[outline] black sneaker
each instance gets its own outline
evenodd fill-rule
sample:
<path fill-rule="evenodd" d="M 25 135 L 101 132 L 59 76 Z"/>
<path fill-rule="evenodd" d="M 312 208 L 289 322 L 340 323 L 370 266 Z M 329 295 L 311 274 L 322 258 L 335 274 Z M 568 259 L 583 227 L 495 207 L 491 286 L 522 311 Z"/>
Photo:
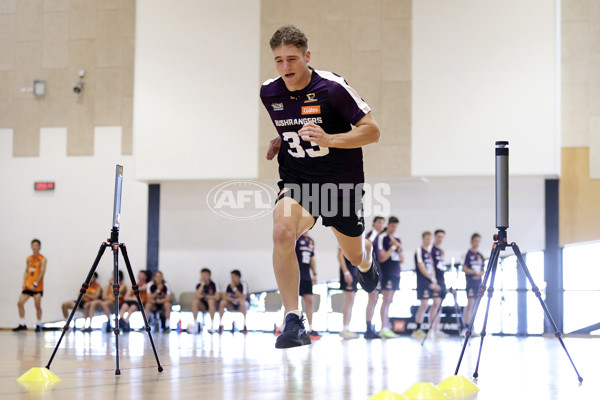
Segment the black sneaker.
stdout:
<path fill-rule="evenodd" d="M 21 325 L 21 323 L 18 327 L 11 329 L 15 332 L 26 330 L 27 330 L 27 326 L 25 325 Z"/>
<path fill-rule="evenodd" d="M 275 347 L 278 348 L 288 348 L 311 344 L 311 339 L 304 326 L 304 319 L 293 313 L 289 313 L 285 319 L 285 326 L 281 335 L 277 337 Z"/>
<path fill-rule="evenodd" d="M 365 332 L 364 337 L 366 339 L 381 339 L 381 336 L 380 336 L 375 332 L 371 330 L 369 330 Z"/>
<path fill-rule="evenodd" d="M 358 281 L 363 289 L 368 293 L 370 293 L 374 291 L 379 283 L 380 275 L 380 269 L 379 264 L 373 254 L 373 260 L 371 268 L 368 271 L 364 273 L 358 270 Z"/>
<path fill-rule="evenodd" d="M 314 330 L 309 331 L 308 333 L 312 340 L 313 336 L 315 338 L 319 338 L 322 336 L 319 334 L 320 333 Z"/>
<path fill-rule="evenodd" d="M 35 325 L 35 327 L 34 331 L 37 332 L 41 332 L 42 330 L 42 329 L 41 325 Z"/>

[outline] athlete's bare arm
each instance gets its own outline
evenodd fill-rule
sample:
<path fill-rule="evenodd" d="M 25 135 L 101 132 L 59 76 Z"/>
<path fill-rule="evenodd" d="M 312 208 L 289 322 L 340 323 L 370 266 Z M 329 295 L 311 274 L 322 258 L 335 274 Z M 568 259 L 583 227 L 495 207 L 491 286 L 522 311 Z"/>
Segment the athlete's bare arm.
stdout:
<path fill-rule="evenodd" d="M 281 137 L 277 136 L 274 140 L 273 138 L 269 143 L 269 147 L 267 151 L 266 160 L 271 160 L 278 154 L 281 147 Z"/>
<path fill-rule="evenodd" d="M 26 260 L 26 266 L 24 274 L 23 281 L 22 289 L 24 290 L 28 290 L 28 287 L 26 286 L 26 282 L 28 274 L 28 265 Z"/>
<path fill-rule="evenodd" d="M 316 278 L 317 276 L 316 265 L 316 261 L 314 255 L 312 255 L 310 261 L 310 267 L 312 271 L 312 280 L 313 284 L 316 284 L 317 280 Z"/>
<path fill-rule="evenodd" d="M 301 139 L 307 141 L 311 141 L 322 147 L 340 148 L 349 149 L 356 148 L 378 142 L 380 137 L 380 129 L 370 113 L 364 116 L 356 125 L 356 128 L 346 133 L 334 134 L 328 134 L 318 125 L 312 122 L 305 124 L 298 132 Z"/>

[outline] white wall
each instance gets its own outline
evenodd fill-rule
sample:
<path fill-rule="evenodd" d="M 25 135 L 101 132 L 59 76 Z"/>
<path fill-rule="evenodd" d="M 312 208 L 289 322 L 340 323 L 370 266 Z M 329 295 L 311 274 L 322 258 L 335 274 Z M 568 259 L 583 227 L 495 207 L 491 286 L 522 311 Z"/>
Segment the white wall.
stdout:
<path fill-rule="evenodd" d="M 271 214 L 255 220 L 231 220 L 216 215 L 206 206 L 206 197 L 211 188 L 221 183 L 217 181 L 198 182 L 170 182 L 161 184 L 160 246 L 159 267 L 178 293 L 193 290 L 197 282 L 200 268 L 206 265 L 212 269 L 214 280 L 223 285 L 228 282 L 230 269 L 239 268 L 251 291 L 276 288 L 271 259 L 272 245 L 272 221 Z M 412 257 L 419 244 L 422 231 L 443 228 L 448 232 L 444 247 L 448 258 L 453 257 L 459 258 L 468 250 L 471 233 L 478 232 L 483 235 L 482 252 L 489 256 L 492 235 L 496 233 L 495 222 L 494 183 L 492 178 L 434 178 L 427 183 L 416 179 L 391 181 L 391 214 L 400 217 L 399 233 L 410 256 L 409 265 L 413 266 Z M 511 226 L 508 239 L 517 242 L 523 251 L 544 248 L 544 182 L 542 178 L 518 177 L 511 180 Z M 316 242 L 316 254 L 320 280 L 337 280 L 339 276 L 336 254 L 336 243 L 332 232 L 318 223 L 310 233 Z M 367 218 L 367 225 L 371 224 L 372 216 Z M 264 182 L 274 186 L 276 182 Z"/>
<path fill-rule="evenodd" d="M 413 1 L 413 55 L 412 176 L 445 176 L 494 175 L 493 146 L 496 140 L 509 140 L 512 148 L 511 172 L 520 175 L 560 175 L 559 79 L 558 2 L 545 0 L 459 0 L 455 1 L 435 0 Z"/>
<path fill-rule="evenodd" d="M 180 0 L 169 2 L 157 0 L 137 1 L 135 57 L 134 134 L 135 178 L 150 181 L 165 180 L 257 177 L 257 156 L 258 137 L 260 0 L 217 1 L 201 0 Z"/>
<path fill-rule="evenodd" d="M 17 301 L 21 291 L 26 258 L 31 254 L 30 241 L 38 237 L 42 243 L 41 253 L 49 259 L 44 283 L 43 320 L 50 321 L 62 318 L 60 307 L 63 301 L 76 298 L 97 254 L 100 243 L 109 237 L 112 222 L 115 164 L 124 165 L 124 180 L 122 204 L 121 241 L 126 243 L 133 268 L 137 270 L 145 268 L 146 258 L 147 204 L 147 185 L 133 180 L 133 156 L 121 156 L 121 127 L 95 128 L 95 156 L 66 157 L 66 128 L 41 129 L 40 157 L 12 158 L 12 130 L 0 130 L 0 220 L 2 224 L 0 231 L 0 268 L 5 285 L 0 294 L 0 327 L 14 327 L 18 324 Z M 112 254 L 107 250 L 98 269 L 101 284 L 105 287 L 112 270 Z M 34 181 L 55 181 L 56 189 L 51 192 L 34 192 Z M 31 327 L 35 321 L 35 310 L 31 299 L 26 306 L 26 319 Z"/>

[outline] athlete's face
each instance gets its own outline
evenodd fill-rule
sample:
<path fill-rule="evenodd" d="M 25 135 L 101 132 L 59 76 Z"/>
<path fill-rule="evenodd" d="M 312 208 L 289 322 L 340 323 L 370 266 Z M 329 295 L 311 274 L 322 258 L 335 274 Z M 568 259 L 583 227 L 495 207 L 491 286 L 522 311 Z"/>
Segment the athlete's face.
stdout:
<path fill-rule="evenodd" d="M 435 242 L 436 246 L 437 246 L 441 245 L 445 237 L 445 234 L 441 232 L 440 232 L 435 235 Z"/>
<path fill-rule="evenodd" d="M 383 219 L 379 219 L 375 222 L 373 222 L 373 230 L 374 228 L 377 232 L 381 232 L 383 229 L 385 224 L 385 220 Z"/>
<path fill-rule="evenodd" d="M 231 274 L 231 280 L 232 284 L 237 285 L 235 286 L 239 285 L 240 281 L 240 277 L 239 277 L 235 274 Z"/>
<path fill-rule="evenodd" d="M 292 91 L 302 89 L 307 86 L 310 81 L 310 71 L 308 67 L 308 63 L 310 60 L 310 51 L 304 51 L 294 45 L 281 45 L 272 50 L 276 68 L 279 74 L 282 78 L 287 88 Z"/>
<path fill-rule="evenodd" d="M 480 244 L 481 239 L 480 237 L 476 237 L 472 239 L 472 246 L 474 250 L 477 250 Z"/>
<path fill-rule="evenodd" d="M 423 236 L 423 246 L 426 247 L 430 246 L 431 245 L 432 237 L 430 234 Z"/>
<path fill-rule="evenodd" d="M 210 282 L 210 275 L 206 272 L 202 272 L 201 275 L 201 281 L 207 284 Z"/>
<path fill-rule="evenodd" d="M 387 227 L 387 232 L 391 235 L 392 235 L 396 232 L 398 224 L 396 223 L 389 223 Z"/>
<path fill-rule="evenodd" d="M 91 286 L 92 285 L 96 283 L 96 276 L 94 275 L 92 275 L 92 277 L 90 281 Z"/>
<path fill-rule="evenodd" d="M 158 272 L 156 273 L 155 274 L 154 279 L 155 283 L 162 284 L 164 282 L 164 278 L 162 274 L 163 273 Z"/>
<path fill-rule="evenodd" d="M 39 243 L 38 242 L 34 242 L 31 244 L 31 248 L 34 254 L 37 254 L 40 250 L 41 247 Z"/>
<path fill-rule="evenodd" d="M 146 283 L 146 274 L 140 271 L 138 274 L 138 283 Z"/>

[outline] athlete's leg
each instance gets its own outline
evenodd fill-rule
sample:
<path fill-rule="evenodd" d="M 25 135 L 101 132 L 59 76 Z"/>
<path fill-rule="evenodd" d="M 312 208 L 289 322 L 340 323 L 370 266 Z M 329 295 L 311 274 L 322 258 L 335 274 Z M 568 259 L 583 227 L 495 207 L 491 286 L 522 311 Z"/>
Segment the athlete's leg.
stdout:
<path fill-rule="evenodd" d="M 351 319 L 352 313 L 352 309 L 354 302 L 356 292 L 352 291 L 345 291 L 345 301 L 343 307 L 343 320 L 344 330 L 347 330 L 349 326 Z"/>
<path fill-rule="evenodd" d="M 127 315 L 124 319 L 125 322 L 129 321 L 130 318 L 132 314 L 138 310 L 138 306 L 135 304 L 134 304 L 129 307 Z"/>
<path fill-rule="evenodd" d="M 441 316 L 441 312 L 438 314 L 438 310 L 441 306 L 441 300 L 443 300 L 439 297 L 434 297 L 433 300 L 433 304 L 430 310 L 429 315 L 430 324 L 430 328 L 432 332 L 437 332 L 439 327 L 438 321 L 439 322 Z M 436 316 L 437 313 L 438 315 Z"/>
<path fill-rule="evenodd" d="M 393 290 L 382 290 L 382 303 L 380 311 L 380 315 L 382 323 L 382 329 L 390 329 L 391 325 L 389 319 L 389 308 L 392 302 L 395 291 Z"/>
<path fill-rule="evenodd" d="M 75 306 L 75 302 L 71 301 L 69 301 L 62 303 L 62 306 L 61 306 L 64 318 L 67 319 L 69 314 L 68 315 L 68 310 L 73 308 Z"/>
<path fill-rule="evenodd" d="M 219 308 L 218 306 L 219 312 L 218 310 L 219 314 L 221 323 L 222 326 L 222 322 L 225 311 L 225 309 L 230 309 L 234 306 L 233 305 L 229 300 L 225 299 L 221 299 L 219 303 Z"/>
<path fill-rule="evenodd" d="M 124 319 L 124 314 L 128 312 L 130 307 L 129 306 L 127 303 L 123 303 L 120 309 L 119 317 L 120 319 Z"/>
<path fill-rule="evenodd" d="M 313 295 L 311 294 L 306 294 L 301 297 L 304 299 L 304 304 L 305 302 L 306 309 L 304 310 L 306 314 L 308 323 L 310 328 L 312 328 L 313 307 Z"/>
<path fill-rule="evenodd" d="M 313 226 L 315 221 L 314 217 L 297 202 L 289 197 L 283 197 L 276 204 L 273 214 L 273 242 L 274 246 L 273 253 L 273 264 L 276 281 L 281 295 L 284 308 L 286 314 L 291 311 L 298 310 L 299 284 L 299 267 L 297 257 L 295 251 L 295 244 L 298 237 Z"/>
<path fill-rule="evenodd" d="M 375 308 L 378 300 L 379 294 L 379 292 L 380 291 L 376 290 L 368 294 L 368 301 L 366 309 L 366 314 L 367 330 L 373 330 L 372 321 L 374 314 Z"/>
<path fill-rule="evenodd" d="M 207 299 L 208 307 L 208 311 L 211 318 L 211 326 L 214 327 L 215 315 L 217 311 L 217 303 L 215 299 Z"/>
<path fill-rule="evenodd" d="M 42 312 L 41 303 L 42 296 L 41 294 L 37 294 L 33 296 L 36 310 L 36 312 L 37 319 L 38 325 L 41 320 L 42 316 Z"/>
<path fill-rule="evenodd" d="M 428 307 L 428 303 L 429 299 L 428 298 L 426 299 L 422 299 L 418 310 L 415 319 L 417 324 L 422 324 L 423 322 L 424 316 L 426 311 Z"/>
<path fill-rule="evenodd" d="M 464 314 L 465 322 L 467 326 L 471 324 L 472 313 L 473 313 L 476 300 L 474 297 L 470 297 L 469 296 L 467 305 L 465 309 Z"/>
<path fill-rule="evenodd" d="M 21 319 L 25 318 L 25 313 L 24 304 L 26 303 L 30 296 L 22 293 L 19 298 L 18 303 L 18 308 L 19 316 Z"/>
<path fill-rule="evenodd" d="M 358 267 L 361 272 L 366 272 L 371 268 L 372 260 L 372 246 L 371 242 L 365 239 L 363 235 L 355 237 L 351 237 L 343 234 L 333 227 L 332 228 L 334 233 L 345 257 L 353 265 Z"/>

